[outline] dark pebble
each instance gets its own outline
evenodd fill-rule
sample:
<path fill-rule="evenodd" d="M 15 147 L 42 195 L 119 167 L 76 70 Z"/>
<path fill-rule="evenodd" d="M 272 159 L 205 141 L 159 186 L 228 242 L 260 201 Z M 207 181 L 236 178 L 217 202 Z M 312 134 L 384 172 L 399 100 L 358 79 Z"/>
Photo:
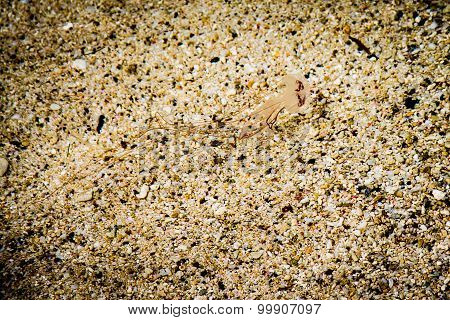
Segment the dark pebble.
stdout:
<path fill-rule="evenodd" d="M 217 140 L 213 140 L 210 145 L 213 147 L 217 147 L 221 145 L 223 142 Z"/>
<path fill-rule="evenodd" d="M 405 107 L 409 109 L 413 109 L 415 106 L 415 105 L 419 103 L 419 100 L 417 99 L 413 99 L 410 97 L 409 97 L 405 99 Z"/>
<path fill-rule="evenodd" d="M 105 122 L 105 118 L 106 119 L 104 115 L 100 115 L 98 122 L 97 128 L 96 129 L 97 133 L 101 133 L 101 131 Z"/>

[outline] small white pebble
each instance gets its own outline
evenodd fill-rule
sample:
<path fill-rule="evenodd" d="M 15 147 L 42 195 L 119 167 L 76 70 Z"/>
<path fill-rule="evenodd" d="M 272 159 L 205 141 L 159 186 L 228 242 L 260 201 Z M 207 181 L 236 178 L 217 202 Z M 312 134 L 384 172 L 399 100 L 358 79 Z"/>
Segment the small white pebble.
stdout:
<path fill-rule="evenodd" d="M 216 215 L 214 216 L 219 216 L 223 215 L 226 211 L 226 207 L 219 207 L 219 208 L 215 210 L 214 214 Z"/>
<path fill-rule="evenodd" d="M 159 273 L 160 276 L 164 276 L 169 275 L 169 271 L 166 269 L 161 269 L 160 268 Z"/>
<path fill-rule="evenodd" d="M 366 228 L 367 224 L 367 221 L 363 220 L 365 221 L 360 222 L 358 226 L 357 227 L 358 230 L 362 230 Z"/>
<path fill-rule="evenodd" d="M 149 191 L 149 186 L 145 184 L 143 186 L 142 184 L 139 194 L 138 194 L 135 196 L 139 199 L 144 199 L 146 198 Z"/>
<path fill-rule="evenodd" d="M 252 259 L 258 259 L 262 257 L 260 256 L 262 256 L 264 252 L 261 249 L 260 251 L 254 252 L 253 251 L 250 255 Z"/>
<path fill-rule="evenodd" d="M 62 28 L 62 29 L 66 31 L 72 28 L 73 27 L 73 23 L 69 22 L 67 23 L 65 23 Z"/>
<path fill-rule="evenodd" d="M 88 192 L 82 193 L 78 195 L 77 200 L 79 202 L 84 202 L 92 200 L 93 196 L 93 192 L 94 191 L 90 190 Z"/>
<path fill-rule="evenodd" d="M 305 204 L 309 202 L 309 197 L 307 197 L 303 198 L 300 202 L 300 204 Z"/>
<path fill-rule="evenodd" d="M 432 192 L 433 195 L 435 199 L 440 200 L 444 200 L 446 196 L 447 195 L 443 192 L 439 190 L 435 189 Z"/>
<path fill-rule="evenodd" d="M 432 30 L 437 28 L 438 27 L 438 23 L 435 21 L 433 21 L 429 27 L 429 29 L 433 29 Z"/>
<path fill-rule="evenodd" d="M 8 161 L 4 158 L 0 158 L 0 177 L 4 175 L 6 172 L 8 168 Z"/>
<path fill-rule="evenodd" d="M 253 66 L 249 64 L 245 64 L 244 67 L 244 72 L 250 74 L 250 73 L 254 73 L 256 70 L 257 69 Z"/>
<path fill-rule="evenodd" d="M 72 67 L 79 70 L 85 70 L 87 67 L 87 62 L 83 59 L 77 59 L 72 62 Z"/>
<path fill-rule="evenodd" d="M 55 103 L 54 103 L 50 105 L 50 109 L 54 111 L 60 110 L 61 107 L 59 107 L 61 106 Z"/>

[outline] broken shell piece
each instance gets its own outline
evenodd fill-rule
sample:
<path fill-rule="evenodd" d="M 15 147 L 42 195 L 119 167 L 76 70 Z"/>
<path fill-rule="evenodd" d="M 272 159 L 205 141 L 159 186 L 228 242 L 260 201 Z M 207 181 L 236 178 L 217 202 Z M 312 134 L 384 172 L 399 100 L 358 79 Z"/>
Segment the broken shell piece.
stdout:
<path fill-rule="evenodd" d="M 136 196 L 138 199 L 145 199 L 147 196 L 149 190 L 149 186 L 145 184 L 143 186 L 142 184 L 140 191 Z"/>

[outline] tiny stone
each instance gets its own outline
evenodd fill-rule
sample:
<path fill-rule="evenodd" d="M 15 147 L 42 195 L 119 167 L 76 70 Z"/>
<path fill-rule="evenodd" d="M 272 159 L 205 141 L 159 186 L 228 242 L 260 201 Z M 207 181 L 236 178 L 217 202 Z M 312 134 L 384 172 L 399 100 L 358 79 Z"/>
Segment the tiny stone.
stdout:
<path fill-rule="evenodd" d="M 215 211 L 214 215 L 215 213 L 215 216 L 219 216 L 223 215 L 226 211 L 226 207 L 220 207 Z"/>
<path fill-rule="evenodd" d="M 433 21 L 431 25 L 430 24 L 429 29 L 432 29 L 433 30 L 437 28 L 438 27 L 438 23 L 435 21 Z"/>
<path fill-rule="evenodd" d="M 143 186 L 142 184 L 139 194 L 138 194 L 135 196 L 139 199 L 145 199 L 147 196 L 149 190 L 149 186 L 145 184 Z"/>
<path fill-rule="evenodd" d="M 0 158 L 0 177 L 4 175 L 6 172 L 8 168 L 8 161 L 4 158 Z"/>
<path fill-rule="evenodd" d="M 168 273 L 167 269 L 160 269 L 159 271 L 159 275 L 162 276 L 164 276 L 169 275 L 169 271 Z"/>
<path fill-rule="evenodd" d="M 244 67 L 244 72 L 249 74 L 250 73 L 254 73 L 256 70 L 257 69 L 253 66 L 249 64 L 245 64 Z"/>
<path fill-rule="evenodd" d="M 92 200 L 93 196 L 93 192 L 94 191 L 90 190 L 88 192 L 82 193 L 78 195 L 77 200 L 79 202 L 84 202 Z"/>
<path fill-rule="evenodd" d="M 231 89 L 227 91 L 227 94 L 228 96 L 232 96 L 236 95 L 236 90 L 235 89 Z"/>
<path fill-rule="evenodd" d="M 432 192 L 433 195 L 436 200 L 444 200 L 446 196 L 447 195 L 443 192 L 439 190 L 434 189 Z"/>
<path fill-rule="evenodd" d="M 254 252 L 253 251 L 250 255 L 252 259 L 258 259 L 263 255 L 263 251 L 261 249 L 260 251 Z"/>
<path fill-rule="evenodd" d="M 300 204 L 304 204 L 308 203 L 310 199 L 308 198 L 310 197 L 307 197 L 303 198 L 300 202 Z"/>
<path fill-rule="evenodd" d="M 219 57 L 215 57 L 211 59 L 210 62 L 212 63 L 216 63 L 220 61 L 220 58 Z"/>
<path fill-rule="evenodd" d="M 61 106 L 55 103 L 54 103 L 50 105 L 50 109 L 54 111 L 60 110 L 61 107 L 59 107 Z"/>
<path fill-rule="evenodd" d="M 409 97 L 405 99 L 405 104 L 406 108 L 410 109 L 414 108 L 417 103 L 420 101 L 416 99 L 412 99 L 411 97 Z"/>
<path fill-rule="evenodd" d="M 170 217 L 173 218 L 178 218 L 180 214 L 180 211 L 176 209 L 170 213 Z"/>
<path fill-rule="evenodd" d="M 73 27 L 73 23 L 69 22 L 65 24 L 64 24 L 62 28 L 62 29 L 66 31 L 72 28 Z"/>
<path fill-rule="evenodd" d="M 83 59 L 77 59 L 73 61 L 72 66 L 74 68 L 80 70 L 85 70 L 87 67 L 87 62 Z"/>

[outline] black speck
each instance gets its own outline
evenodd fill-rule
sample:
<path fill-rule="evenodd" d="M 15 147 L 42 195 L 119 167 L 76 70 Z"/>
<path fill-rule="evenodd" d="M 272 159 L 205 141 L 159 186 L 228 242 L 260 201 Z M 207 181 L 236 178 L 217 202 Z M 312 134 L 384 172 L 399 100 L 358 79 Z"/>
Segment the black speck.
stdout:
<path fill-rule="evenodd" d="M 15 140 L 10 142 L 10 143 L 16 147 L 16 148 L 23 150 L 27 148 L 25 147 L 20 143 L 22 142 L 16 141 Z"/>
<path fill-rule="evenodd" d="M 418 46 L 415 44 L 410 44 L 412 45 L 407 45 L 407 49 L 409 53 L 412 53 L 418 49 Z"/>
<path fill-rule="evenodd" d="M 215 57 L 210 60 L 211 63 L 215 63 L 219 62 L 220 58 L 219 57 Z"/>
<path fill-rule="evenodd" d="M 217 140 L 213 140 L 210 145 L 213 147 L 217 147 L 221 145 L 223 142 Z"/>
<path fill-rule="evenodd" d="M 288 206 L 284 206 L 282 209 L 283 214 L 284 213 L 289 212 L 293 212 L 293 207 L 290 205 L 286 205 Z"/>
<path fill-rule="evenodd" d="M 225 286 L 222 281 L 219 281 L 218 284 L 218 286 L 220 290 L 224 290 L 225 288 Z"/>
<path fill-rule="evenodd" d="M 169 140 L 168 138 L 164 136 L 161 140 L 161 142 L 164 146 Z"/>
<path fill-rule="evenodd" d="M 106 119 L 104 115 L 100 115 L 98 122 L 97 128 L 96 129 L 97 133 L 99 133 L 100 135 L 103 126 L 105 122 L 105 118 Z"/>
<path fill-rule="evenodd" d="M 430 208 L 431 206 L 431 201 L 427 198 L 425 198 L 423 205 L 426 210 Z"/>
<path fill-rule="evenodd" d="M 395 21 L 399 21 L 402 17 L 403 15 L 403 11 L 397 11 L 394 19 Z"/>
<path fill-rule="evenodd" d="M 432 81 L 428 78 L 427 78 L 425 79 L 424 80 L 424 84 L 427 86 L 431 85 Z"/>
<path fill-rule="evenodd" d="M 388 237 L 395 231 L 395 227 L 394 226 L 390 226 L 390 228 L 389 226 L 385 232 L 384 231 L 384 236 L 387 238 Z"/>
<path fill-rule="evenodd" d="M 413 99 L 410 97 L 409 97 L 405 99 L 405 107 L 409 109 L 413 109 L 415 106 L 415 105 L 419 103 L 419 100 L 417 99 Z"/>
<path fill-rule="evenodd" d="M 307 164 L 315 164 L 316 160 L 317 159 L 309 159 L 307 162 Z"/>

